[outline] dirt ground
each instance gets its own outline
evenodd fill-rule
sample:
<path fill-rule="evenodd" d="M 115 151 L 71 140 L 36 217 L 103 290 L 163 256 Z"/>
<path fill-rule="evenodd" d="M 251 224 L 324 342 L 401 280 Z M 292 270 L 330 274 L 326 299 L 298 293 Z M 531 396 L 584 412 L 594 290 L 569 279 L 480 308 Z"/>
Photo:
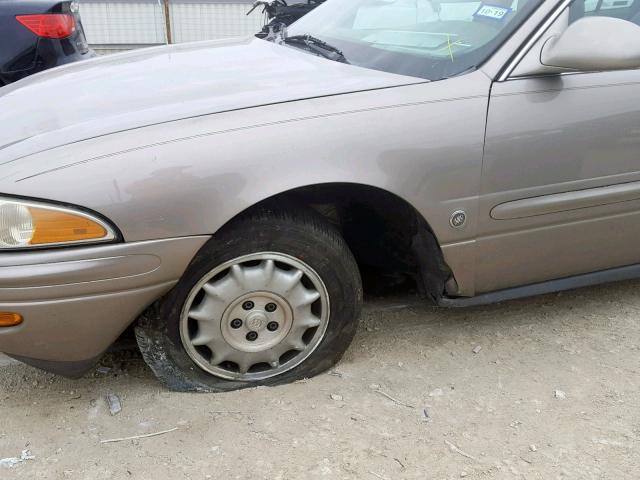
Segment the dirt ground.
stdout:
<path fill-rule="evenodd" d="M 632 282 L 465 310 L 444 310 L 416 303 L 412 298 L 368 302 L 357 339 L 343 361 L 330 373 L 285 387 L 252 389 L 225 394 L 179 394 L 163 390 L 137 355 L 123 353 L 105 358 L 102 368 L 77 381 L 66 380 L 3 359 L 0 371 L 0 459 L 19 456 L 26 448 L 33 457 L 9 467 L 0 463 L 1 479 L 317 479 L 556 479 L 637 479 L 640 462 L 640 282 Z M 104 397 L 112 393 L 120 397 L 123 411 L 112 417 Z M 101 440 L 174 430 L 154 437 L 110 443 Z"/>

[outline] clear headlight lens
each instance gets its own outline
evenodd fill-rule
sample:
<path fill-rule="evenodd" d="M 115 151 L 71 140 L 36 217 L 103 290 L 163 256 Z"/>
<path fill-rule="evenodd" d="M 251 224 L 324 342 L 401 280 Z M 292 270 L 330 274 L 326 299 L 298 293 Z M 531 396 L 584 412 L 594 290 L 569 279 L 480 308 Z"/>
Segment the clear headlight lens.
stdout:
<path fill-rule="evenodd" d="M 0 197 L 0 249 L 15 249 L 86 243 L 104 242 L 114 240 L 116 236 L 114 229 L 100 219 L 81 211 L 34 202 L 15 200 Z"/>

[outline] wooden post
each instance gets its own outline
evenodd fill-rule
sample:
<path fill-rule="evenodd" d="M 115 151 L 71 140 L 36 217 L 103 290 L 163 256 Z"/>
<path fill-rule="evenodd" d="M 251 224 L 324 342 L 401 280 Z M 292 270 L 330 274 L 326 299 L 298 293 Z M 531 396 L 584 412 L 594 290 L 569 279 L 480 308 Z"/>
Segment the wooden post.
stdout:
<path fill-rule="evenodd" d="M 168 45 L 173 43 L 172 37 L 171 22 L 170 11 L 170 7 L 169 0 L 163 0 L 164 8 L 165 27 L 166 31 L 166 39 Z"/>

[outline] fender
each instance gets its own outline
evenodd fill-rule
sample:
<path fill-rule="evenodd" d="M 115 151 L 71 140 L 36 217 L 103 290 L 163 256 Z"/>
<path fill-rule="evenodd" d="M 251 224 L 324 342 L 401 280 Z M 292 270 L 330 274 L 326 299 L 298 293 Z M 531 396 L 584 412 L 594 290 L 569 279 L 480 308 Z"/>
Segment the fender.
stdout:
<path fill-rule="evenodd" d="M 464 279 L 456 277 L 463 293 L 472 292 L 473 252 L 455 246 L 474 241 L 487 105 L 490 82 L 482 72 L 476 72 L 444 82 L 426 83 L 290 102 L 215 114 L 146 127 L 78 142 L 5 163 L 0 188 L 3 193 L 54 200 L 88 207 L 110 219 L 122 232 L 126 242 L 216 233 L 228 221 L 251 206 L 283 192 L 309 185 L 340 182 L 367 185 L 385 190 L 407 201 L 427 220 L 451 265 L 465 264 Z M 464 210 L 470 220 L 461 228 L 451 228 L 450 213 Z"/>

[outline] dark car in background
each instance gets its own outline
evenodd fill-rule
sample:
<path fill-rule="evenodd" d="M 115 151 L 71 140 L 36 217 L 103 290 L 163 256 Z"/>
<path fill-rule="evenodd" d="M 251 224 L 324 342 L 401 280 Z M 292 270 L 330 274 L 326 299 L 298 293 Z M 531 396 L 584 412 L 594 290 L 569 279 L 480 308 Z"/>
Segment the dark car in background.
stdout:
<path fill-rule="evenodd" d="M 0 87 L 35 73 L 64 64 L 93 57 L 95 53 L 89 49 L 81 21 L 77 1 L 36 0 L 0 0 Z"/>

